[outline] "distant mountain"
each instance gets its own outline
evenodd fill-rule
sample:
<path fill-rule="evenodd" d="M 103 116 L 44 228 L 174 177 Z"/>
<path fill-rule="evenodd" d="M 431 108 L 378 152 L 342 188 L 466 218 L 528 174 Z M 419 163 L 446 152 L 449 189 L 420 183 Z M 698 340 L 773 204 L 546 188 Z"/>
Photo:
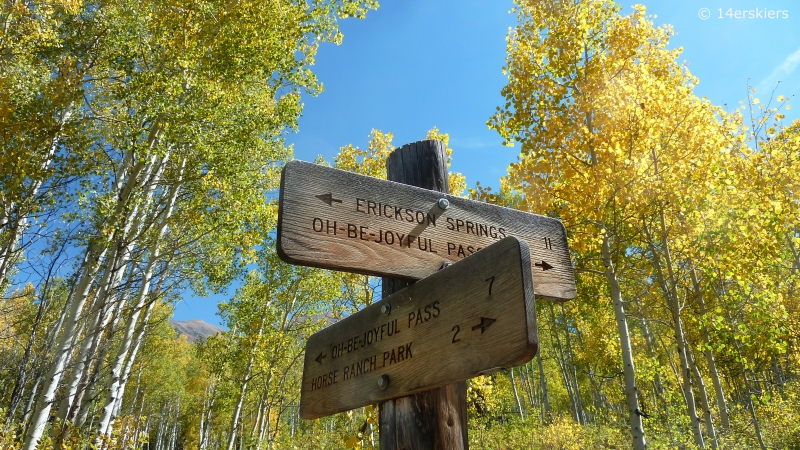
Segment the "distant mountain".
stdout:
<path fill-rule="evenodd" d="M 195 320 L 183 321 L 170 321 L 170 324 L 180 333 L 178 334 L 186 335 L 189 342 L 194 342 L 200 338 L 205 338 L 225 330 L 202 320 L 196 319 Z"/>

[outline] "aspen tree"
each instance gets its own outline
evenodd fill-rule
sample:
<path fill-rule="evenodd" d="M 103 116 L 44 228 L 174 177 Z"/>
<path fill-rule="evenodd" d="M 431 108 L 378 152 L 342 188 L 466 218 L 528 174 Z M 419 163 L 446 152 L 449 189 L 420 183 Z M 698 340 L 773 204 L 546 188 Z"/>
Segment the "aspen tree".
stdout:
<path fill-rule="evenodd" d="M 635 378 L 633 355 L 621 291 L 613 262 L 612 239 L 623 236 L 605 221 L 613 218 L 613 206 L 629 195 L 629 173 L 616 164 L 619 144 L 611 134 L 615 118 L 626 117 L 625 104 L 620 105 L 619 98 L 624 88 L 619 74 L 624 71 L 636 54 L 651 45 L 657 34 L 645 19 L 641 7 L 628 17 L 620 17 L 616 6 L 607 2 L 557 2 L 519 1 L 515 9 L 520 23 L 508 36 L 507 71 L 510 83 L 502 90 L 507 102 L 488 123 L 508 142 L 519 141 L 522 145 L 521 161 L 510 167 L 507 185 L 524 194 L 528 209 L 541 212 L 538 207 L 554 208 L 572 232 L 596 236 L 593 243 L 571 242 L 571 248 L 579 252 L 591 250 L 602 255 L 605 276 L 616 317 L 621 346 L 628 412 L 634 448 L 645 448 L 646 444 Z M 587 231 L 586 221 L 594 231 Z"/>
<path fill-rule="evenodd" d="M 121 410 L 125 385 L 146 332 L 150 308 L 164 292 L 151 292 L 154 285 L 168 289 L 189 284 L 198 290 L 225 285 L 253 256 L 265 229 L 269 229 L 276 213 L 263 197 L 278 184 L 279 162 L 290 157 L 281 135 L 295 127 L 301 110 L 300 92 L 318 93 L 321 87 L 308 69 L 321 42 L 340 42 L 337 20 L 348 16 L 361 17 L 378 4 L 371 0 L 322 1 L 304 5 L 288 2 L 215 2 L 177 6 L 158 0 L 132 3 L 122 0 L 95 5 L 69 2 L 18 8 L 17 2 L 4 3 L 4 17 L 22 28 L 4 28 L 0 41 L 13 46 L 20 58 L 12 62 L 40 77 L 16 84 L 35 94 L 25 99 L 23 90 L 13 92 L 0 111 L 18 125 L 31 117 L 47 117 L 48 122 L 13 133 L 39 133 L 36 143 L 26 150 L 31 166 L 27 178 L 5 180 L 0 236 L 0 267 L 6 274 L 21 225 L 43 206 L 21 204 L 16 197 L 35 195 L 40 187 L 55 195 L 59 176 L 77 177 L 80 188 L 70 194 L 82 208 L 67 217 L 80 225 L 80 244 L 85 248 L 55 342 L 55 352 L 49 355 L 47 374 L 35 383 L 36 406 L 30 416 L 23 448 L 32 449 L 38 444 L 53 408 L 60 417 L 84 422 L 92 401 L 87 391 L 107 392 L 98 426 L 101 434 L 109 434 L 114 416 Z M 107 353 L 113 362 L 110 384 L 95 375 Z M 61 408 L 53 404 L 58 389 L 66 389 Z M 127 272 L 135 277 L 132 286 L 118 285 Z M 110 295 L 118 289 L 137 289 L 135 294 Z M 0 180 L 13 170 L 2 161 Z M 51 104 L 35 105 L 35 98 L 44 99 Z M 121 338 L 120 348 L 106 350 Z M 177 403 L 167 409 L 184 408 Z"/>

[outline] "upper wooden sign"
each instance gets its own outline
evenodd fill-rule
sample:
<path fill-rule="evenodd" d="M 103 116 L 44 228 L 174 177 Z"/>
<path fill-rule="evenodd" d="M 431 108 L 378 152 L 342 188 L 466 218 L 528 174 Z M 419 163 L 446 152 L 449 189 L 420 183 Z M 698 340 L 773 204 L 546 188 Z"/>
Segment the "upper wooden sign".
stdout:
<path fill-rule="evenodd" d="M 568 300 L 575 297 L 576 291 L 564 225 L 559 220 L 389 181 L 374 178 L 301 161 L 291 161 L 283 168 L 280 193 L 277 249 L 280 257 L 290 263 L 376 275 L 421 279 L 441 268 L 443 262 L 456 262 L 508 236 L 515 236 L 527 241 L 533 264 L 532 271 L 538 297 L 556 300 Z"/>
<path fill-rule="evenodd" d="M 525 363 L 533 357 L 538 349 L 538 336 L 529 251 L 525 242 L 514 237 L 509 237 L 489 247 L 361 310 L 311 336 L 307 342 L 301 391 L 300 416 L 311 419 L 434 388 L 496 370 Z"/>

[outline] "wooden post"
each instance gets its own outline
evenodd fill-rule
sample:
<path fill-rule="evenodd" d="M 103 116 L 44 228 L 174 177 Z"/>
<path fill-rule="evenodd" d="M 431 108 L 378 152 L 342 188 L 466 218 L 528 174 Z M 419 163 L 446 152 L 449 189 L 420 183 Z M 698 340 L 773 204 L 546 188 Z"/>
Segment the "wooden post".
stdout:
<path fill-rule="evenodd" d="M 380 449 L 385 450 L 404 450 L 409 449 L 422 450 L 445 449 L 468 450 L 467 421 L 466 380 L 425 392 L 380 403 Z M 388 180 L 432 190 L 449 193 L 446 149 L 441 141 L 427 140 L 408 144 L 394 150 L 387 159 L 386 166 Z M 382 294 L 384 298 L 409 285 L 412 281 L 396 278 L 382 277 Z"/>

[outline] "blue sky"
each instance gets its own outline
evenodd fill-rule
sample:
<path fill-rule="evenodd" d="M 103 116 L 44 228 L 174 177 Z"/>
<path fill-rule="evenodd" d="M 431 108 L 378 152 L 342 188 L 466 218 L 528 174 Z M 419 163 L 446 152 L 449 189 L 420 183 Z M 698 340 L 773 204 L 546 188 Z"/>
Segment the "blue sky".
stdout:
<path fill-rule="evenodd" d="M 502 147 L 499 135 L 486 127 L 486 122 L 502 100 L 500 91 L 507 80 L 500 70 L 504 64 L 508 29 L 516 24 L 516 17 L 508 12 L 514 6 L 510 1 L 446 0 L 384 0 L 377 11 L 371 11 L 365 20 L 346 20 L 340 23 L 344 38 L 342 45 L 325 44 L 319 51 L 314 71 L 326 89 L 317 97 L 306 97 L 299 132 L 288 137 L 298 159 L 310 161 L 320 154 L 330 161 L 342 145 L 351 144 L 365 148 L 372 128 L 393 133 L 395 146 L 422 139 L 433 126 L 450 135 L 453 158 L 451 169 L 465 174 L 470 187 L 477 181 L 496 188 L 509 163 L 515 161 L 519 148 Z M 790 96 L 795 104 L 800 86 L 800 2 L 759 0 L 727 1 L 642 1 L 656 24 L 672 24 L 675 33 L 670 46 L 684 48 L 681 58 L 700 81 L 695 93 L 734 110 L 747 96 L 747 85 L 757 88 L 756 96 L 765 101 L 776 87 L 775 95 Z M 218 325 L 216 298 L 193 298 L 188 296 L 176 306 L 175 320 L 201 319 Z M 786 119 L 796 119 L 800 107 L 796 103 Z M 623 2 L 623 12 L 628 13 L 633 2 Z M 777 18 L 769 19 L 769 11 L 780 11 Z"/>

